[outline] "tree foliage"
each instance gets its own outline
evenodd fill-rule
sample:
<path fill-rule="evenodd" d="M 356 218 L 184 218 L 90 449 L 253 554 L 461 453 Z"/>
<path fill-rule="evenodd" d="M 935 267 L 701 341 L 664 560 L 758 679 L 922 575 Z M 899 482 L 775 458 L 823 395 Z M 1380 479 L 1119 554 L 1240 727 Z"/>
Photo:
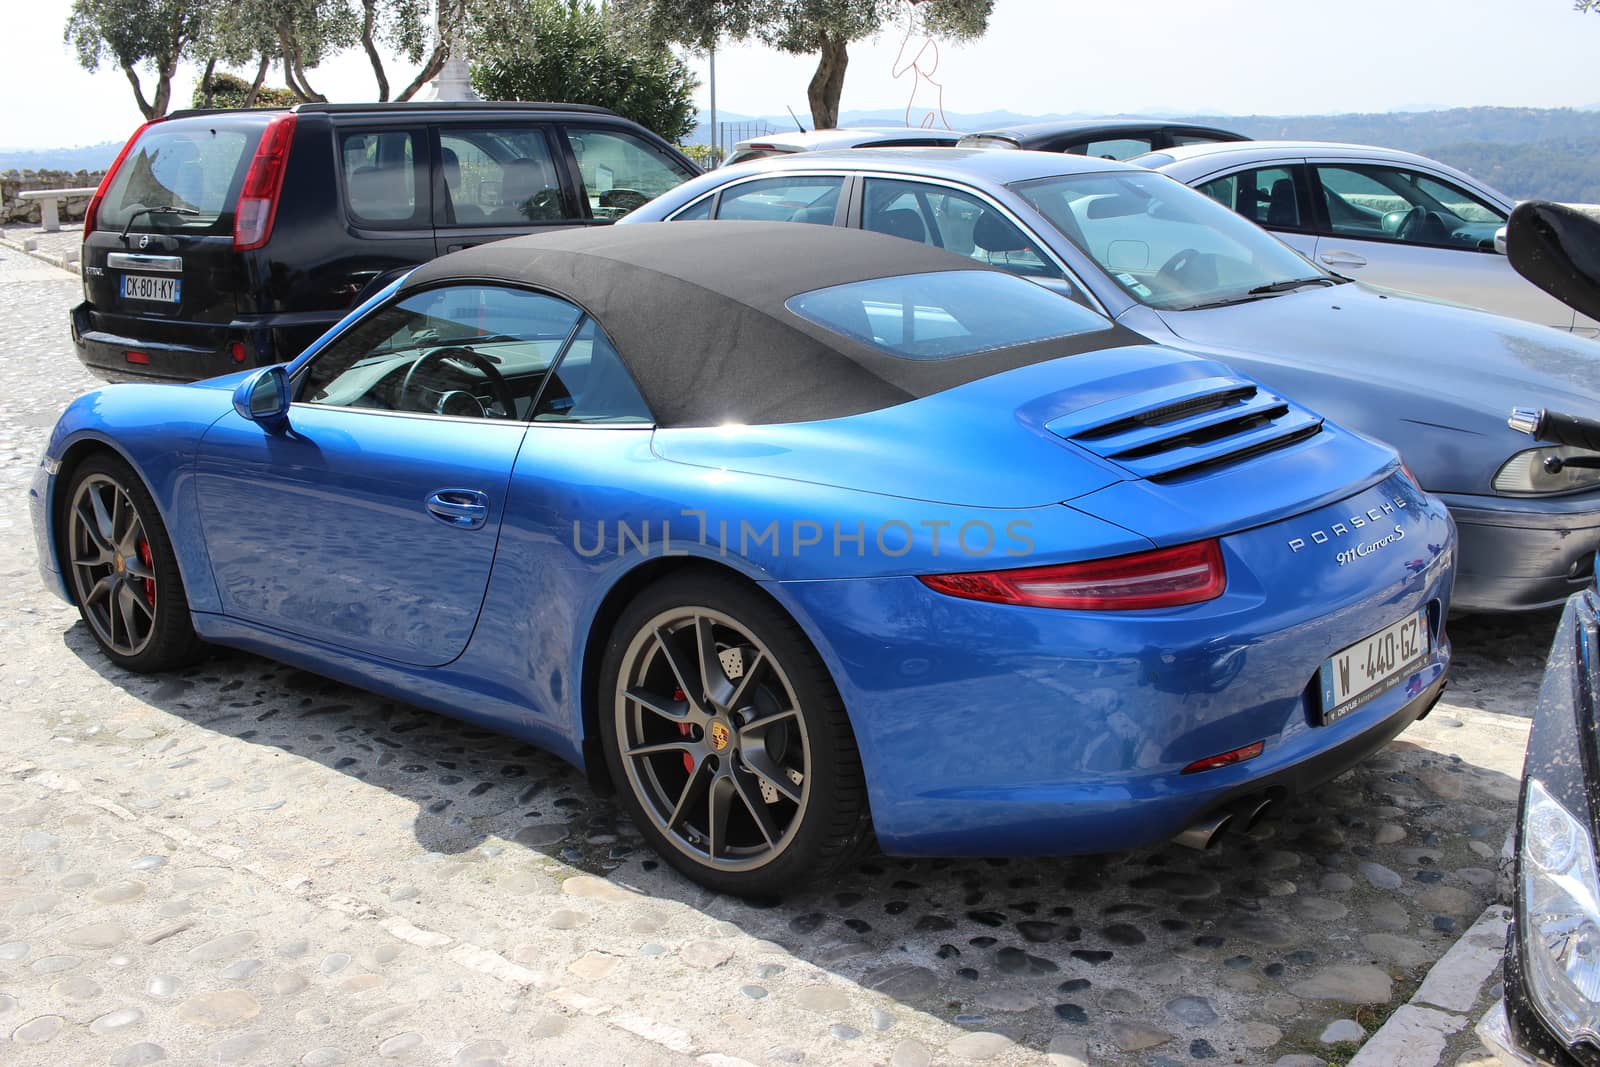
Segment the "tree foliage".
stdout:
<path fill-rule="evenodd" d="M 623 32 L 618 22 L 586 0 L 505 0 L 497 7 L 480 6 L 470 25 L 473 87 L 487 99 L 590 103 L 607 107 L 675 142 L 686 136 L 696 122 L 693 93 L 698 83 L 686 65 L 663 44 Z"/>
<path fill-rule="evenodd" d="M 73 48 L 82 67 L 93 72 L 109 62 L 122 70 L 130 83 L 142 114 L 148 119 L 165 115 L 170 105 L 171 83 L 181 61 L 190 55 L 205 23 L 203 0 L 148 0 L 132 8 L 115 0 L 74 0 L 63 37 Z M 153 92 L 147 97 L 140 70 L 148 70 L 153 79 Z"/>
<path fill-rule="evenodd" d="M 616 0 L 617 10 L 657 38 L 704 50 L 722 39 L 756 39 L 786 53 L 818 56 L 818 66 L 808 86 L 808 101 L 816 128 L 836 127 L 851 42 L 871 36 L 908 16 L 918 20 L 926 34 L 952 40 L 969 39 L 984 34 L 995 0 Z"/>

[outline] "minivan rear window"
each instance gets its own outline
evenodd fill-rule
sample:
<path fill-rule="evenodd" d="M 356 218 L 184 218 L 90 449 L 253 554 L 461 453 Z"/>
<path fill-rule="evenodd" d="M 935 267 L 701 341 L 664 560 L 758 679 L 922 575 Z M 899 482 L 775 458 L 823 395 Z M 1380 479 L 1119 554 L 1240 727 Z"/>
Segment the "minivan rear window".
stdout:
<path fill-rule="evenodd" d="M 221 128 L 198 123 L 171 124 L 157 123 L 144 131 L 115 174 L 101 202 L 97 218 L 99 228 L 121 230 L 130 225 L 140 231 L 207 233 L 220 231 L 225 215 L 229 228 L 243 172 L 261 135 L 261 127 Z"/>
<path fill-rule="evenodd" d="M 1032 282 L 1007 273 L 959 270 L 871 279 L 798 294 L 785 303 L 791 312 L 830 330 L 896 356 L 914 360 L 944 360 L 1109 329 L 1112 324 L 1103 317 Z"/>

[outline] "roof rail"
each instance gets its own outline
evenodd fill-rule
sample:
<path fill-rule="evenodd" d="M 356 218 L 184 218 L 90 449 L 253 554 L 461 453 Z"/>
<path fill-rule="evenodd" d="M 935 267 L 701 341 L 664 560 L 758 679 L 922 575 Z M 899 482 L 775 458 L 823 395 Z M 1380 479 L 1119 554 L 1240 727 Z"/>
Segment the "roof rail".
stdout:
<path fill-rule="evenodd" d="M 524 111 L 535 110 L 607 115 L 618 115 L 612 109 L 588 104 L 560 102 L 488 101 L 406 101 L 400 102 L 332 103 L 300 103 L 293 109 L 301 113 L 325 113 L 334 114 L 370 112 L 387 110 L 454 111 Z"/>

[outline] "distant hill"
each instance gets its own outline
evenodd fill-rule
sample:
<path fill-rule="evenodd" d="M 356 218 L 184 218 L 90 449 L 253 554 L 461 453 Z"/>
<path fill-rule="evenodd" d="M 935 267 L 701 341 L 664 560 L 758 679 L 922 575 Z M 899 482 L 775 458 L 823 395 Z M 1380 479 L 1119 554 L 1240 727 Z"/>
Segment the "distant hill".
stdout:
<path fill-rule="evenodd" d="M 1256 139 L 1305 139 L 1367 144 L 1416 152 L 1449 163 L 1519 199 L 1537 197 L 1567 201 L 1600 202 L 1600 112 L 1593 108 L 1550 109 L 1483 107 L 1432 111 L 1300 116 L 1161 115 L 1231 129 Z M 1039 115 L 999 111 L 983 113 L 945 113 L 952 128 L 971 131 L 1025 122 L 1096 117 L 1087 113 Z M 904 111 L 874 110 L 845 112 L 840 125 L 849 126 L 903 124 Z M 781 131 L 796 128 L 790 116 L 750 116 L 719 112 L 719 121 Z M 709 132 L 703 125 L 696 133 L 702 143 L 709 141 Z"/>
<path fill-rule="evenodd" d="M 1516 199 L 1536 198 L 1579 203 L 1600 203 L 1600 137 L 1591 139 L 1571 141 L 1543 141 L 1526 144 L 1471 143 L 1446 145 L 1423 152 L 1475 176 Z"/>
<path fill-rule="evenodd" d="M 13 170 L 31 170 L 102 171 L 109 167 L 122 147 L 122 142 L 116 141 L 81 147 L 53 149 L 21 149 L 0 147 L 0 171 Z"/>

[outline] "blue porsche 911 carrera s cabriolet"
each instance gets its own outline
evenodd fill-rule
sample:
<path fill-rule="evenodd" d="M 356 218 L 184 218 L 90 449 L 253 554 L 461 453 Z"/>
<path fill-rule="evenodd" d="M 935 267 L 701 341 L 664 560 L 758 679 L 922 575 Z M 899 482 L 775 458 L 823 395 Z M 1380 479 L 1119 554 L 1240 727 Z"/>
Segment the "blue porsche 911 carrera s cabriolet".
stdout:
<path fill-rule="evenodd" d="M 1445 684 L 1454 546 L 1452 520 L 1382 445 L 1348 432 L 1218 363 L 1162 347 L 1026 280 L 939 249 L 868 232 L 766 223 L 691 223 L 564 232 L 488 244 L 419 267 L 363 305 L 292 363 L 187 385 L 119 384 L 79 397 L 60 418 L 31 489 L 44 578 L 72 603 L 108 658 L 137 672 L 171 669 L 211 643 L 243 648 L 531 740 L 584 767 L 600 789 L 613 787 L 653 845 L 687 876 L 723 892 L 769 895 L 845 861 L 874 839 L 895 854 L 1054 854 L 1106 851 L 1179 837 L 1195 845 L 1340 772 L 1430 709 Z"/>

